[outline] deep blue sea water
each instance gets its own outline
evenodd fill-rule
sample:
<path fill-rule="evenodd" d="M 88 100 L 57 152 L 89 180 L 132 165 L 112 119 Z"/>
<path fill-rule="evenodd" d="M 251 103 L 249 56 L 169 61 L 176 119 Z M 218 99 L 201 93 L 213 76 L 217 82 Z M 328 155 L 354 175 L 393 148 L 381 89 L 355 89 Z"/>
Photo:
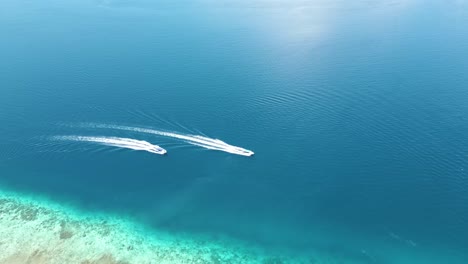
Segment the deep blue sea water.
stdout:
<path fill-rule="evenodd" d="M 314 0 L 190 1 L 54 1 L 3 0 L 0 4 L 0 183 L 4 187 L 48 196 L 92 210 L 126 214 L 156 228 L 180 232 L 220 234 L 255 243 L 272 250 L 285 249 L 299 253 L 317 249 L 357 258 L 373 255 L 369 263 L 404 263 L 392 261 L 397 253 L 455 257 L 445 263 L 467 263 L 468 227 L 468 3 L 464 1 L 375 0 L 367 1 Z M 255 151 L 253 158 L 195 147 L 178 140 L 133 132 L 79 126 L 87 122 L 148 128 L 207 136 Z M 57 135 L 112 136 L 147 140 L 168 150 L 167 156 L 81 143 L 52 142 L 49 137 Z M 429 263 L 407 257 L 408 263 Z"/>

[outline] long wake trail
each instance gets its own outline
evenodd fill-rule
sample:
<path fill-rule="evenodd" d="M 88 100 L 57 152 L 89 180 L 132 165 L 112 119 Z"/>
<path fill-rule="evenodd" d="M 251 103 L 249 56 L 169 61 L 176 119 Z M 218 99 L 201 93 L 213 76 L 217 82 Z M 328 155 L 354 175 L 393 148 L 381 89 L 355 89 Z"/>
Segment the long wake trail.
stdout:
<path fill-rule="evenodd" d="M 153 129 L 117 125 L 95 124 L 92 123 L 84 125 L 87 127 L 98 128 L 112 129 L 129 131 L 143 133 L 151 134 L 161 136 L 169 137 L 183 140 L 188 143 L 194 145 L 202 147 L 208 149 L 222 151 L 234 154 L 245 156 L 250 156 L 254 155 L 254 152 L 246 149 L 228 144 L 225 142 L 218 139 L 214 139 L 203 136 L 187 134 L 182 134 L 171 132 L 162 131 Z"/>
<path fill-rule="evenodd" d="M 127 138 L 111 137 L 105 137 L 83 136 L 55 136 L 51 138 L 54 140 L 68 141 L 85 142 L 89 142 L 107 146 L 137 150 L 145 151 L 161 155 L 166 154 L 167 151 L 157 145 L 152 144 L 146 141 L 139 140 Z"/>

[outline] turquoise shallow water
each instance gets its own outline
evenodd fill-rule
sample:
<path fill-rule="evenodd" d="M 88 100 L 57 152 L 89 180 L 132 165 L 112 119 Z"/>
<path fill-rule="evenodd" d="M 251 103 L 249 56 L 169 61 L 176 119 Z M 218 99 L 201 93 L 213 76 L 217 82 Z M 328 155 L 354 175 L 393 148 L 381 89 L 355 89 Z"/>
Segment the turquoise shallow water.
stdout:
<path fill-rule="evenodd" d="M 122 215 L 150 228 L 171 233 L 226 236 L 264 248 L 269 252 L 284 251 L 296 255 L 318 252 L 351 263 L 467 263 L 468 232 L 467 91 L 468 5 L 463 1 L 340 1 L 336 0 L 274 1 L 67 1 L 28 2 L 7 0 L 0 3 L 0 117 L 0 183 L 5 189 L 44 196 L 92 212 Z M 206 136 L 255 151 L 253 158 L 197 147 L 177 139 L 136 132 L 84 126 L 88 123 L 119 125 Z M 169 152 L 165 156 L 80 142 L 56 142 L 49 138 L 58 135 L 100 136 L 140 139 L 159 145 Z"/>

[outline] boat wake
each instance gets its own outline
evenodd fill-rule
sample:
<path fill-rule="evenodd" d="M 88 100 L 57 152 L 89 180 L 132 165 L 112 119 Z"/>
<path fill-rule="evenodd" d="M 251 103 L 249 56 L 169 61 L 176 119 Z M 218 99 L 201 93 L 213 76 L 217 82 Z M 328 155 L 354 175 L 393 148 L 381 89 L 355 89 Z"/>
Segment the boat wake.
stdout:
<path fill-rule="evenodd" d="M 238 155 L 246 156 L 250 156 L 254 155 L 254 152 L 246 149 L 228 144 L 225 142 L 218 139 L 214 139 L 203 136 L 187 134 L 181 134 L 172 132 L 168 132 L 145 128 L 115 125 L 97 124 L 86 124 L 86 127 L 99 128 L 113 129 L 144 133 L 180 139 L 190 144 L 208 149 L 222 151 Z"/>
<path fill-rule="evenodd" d="M 166 154 L 167 152 L 166 150 L 158 146 L 145 141 L 126 138 L 112 137 L 102 137 L 80 136 L 55 136 L 51 138 L 54 140 L 72 141 L 85 142 L 90 142 L 108 146 L 131 149 L 136 150 L 140 150 L 162 155 Z"/>

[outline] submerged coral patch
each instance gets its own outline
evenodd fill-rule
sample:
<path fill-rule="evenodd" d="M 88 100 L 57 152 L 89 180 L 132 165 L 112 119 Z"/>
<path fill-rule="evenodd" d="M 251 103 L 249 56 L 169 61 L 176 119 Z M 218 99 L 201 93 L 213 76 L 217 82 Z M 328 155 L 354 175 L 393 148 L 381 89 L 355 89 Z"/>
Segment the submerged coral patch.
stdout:
<path fill-rule="evenodd" d="M 47 200 L 24 196 L 16 193 L 0 192 L 0 264 L 20 264 L 28 263 L 41 264 L 45 263 L 56 264 L 70 263 L 85 264 L 122 264 L 207 263 L 311 263 L 304 259 L 295 259 L 282 256 L 273 256 L 239 243 L 237 244 L 232 241 L 213 240 L 201 240 L 193 237 L 164 233 L 146 229 L 129 220 L 108 215 L 96 215 L 82 212 Z"/>

